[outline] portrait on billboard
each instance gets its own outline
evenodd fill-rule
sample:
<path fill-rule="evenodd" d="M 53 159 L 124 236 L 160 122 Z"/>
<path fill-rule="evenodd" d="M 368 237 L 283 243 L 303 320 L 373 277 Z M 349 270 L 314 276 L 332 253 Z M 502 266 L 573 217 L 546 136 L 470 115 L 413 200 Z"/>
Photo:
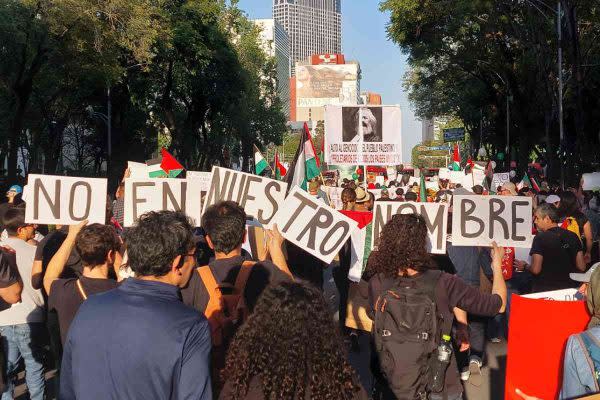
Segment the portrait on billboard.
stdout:
<path fill-rule="evenodd" d="M 383 130 L 382 123 L 382 107 L 342 107 L 343 129 L 343 142 L 383 142 L 382 134 Z M 362 132 L 362 141 L 361 139 Z"/>

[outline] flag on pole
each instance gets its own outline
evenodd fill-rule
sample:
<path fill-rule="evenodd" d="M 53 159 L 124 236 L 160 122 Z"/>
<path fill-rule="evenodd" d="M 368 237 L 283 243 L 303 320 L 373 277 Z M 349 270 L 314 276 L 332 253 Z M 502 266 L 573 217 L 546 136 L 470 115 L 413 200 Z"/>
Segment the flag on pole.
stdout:
<path fill-rule="evenodd" d="M 275 166 L 275 179 L 280 180 L 281 180 L 282 177 L 286 175 L 287 171 L 285 167 L 281 164 L 279 158 L 277 150 L 275 153 L 274 168 Z"/>
<path fill-rule="evenodd" d="M 268 163 L 263 156 L 259 149 L 254 144 L 254 152 L 255 174 L 257 175 L 261 175 L 263 171 L 267 168 L 268 168 Z"/>
<path fill-rule="evenodd" d="M 460 154 L 459 147 L 457 143 L 455 143 L 454 148 L 453 157 L 452 170 L 455 171 L 460 171 L 461 169 L 461 159 Z"/>
<path fill-rule="evenodd" d="M 541 191 L 537 183 L 534 178 L 530 178 L 526 172 L 521 182 L 517 185 L 517 189 L 520 190 L 524 187 L 528 187 L 532 189 L 537 192 Z"/>
<path fill-rule="evenodd" d="M 425 175 L 424 175 L 421 170 L 420 179 L 420 202 L 427 202 L 427 192 L 425 179 Z"/>
<path fill-rule="evenodd" d="M 320 164 L 316 154 L 315 149 L 310 132 L 306 123 L 305 122 L 303 131 L 297 151 L 291 168 L 285 177 L 288 184 L 288 190 L 291 190 L 294 186 L 298 186 L 305 190 L 308 190 L 308 181 L 309 181 L 320 175 Z"/>
<path fill-rule="evenodd" d="M 161 153 L 162 159 L 160 164 L 160 168 L 166 173 L 169 178 L 175 178 L 185 169 L 165 148 L 161 148 Z"/>

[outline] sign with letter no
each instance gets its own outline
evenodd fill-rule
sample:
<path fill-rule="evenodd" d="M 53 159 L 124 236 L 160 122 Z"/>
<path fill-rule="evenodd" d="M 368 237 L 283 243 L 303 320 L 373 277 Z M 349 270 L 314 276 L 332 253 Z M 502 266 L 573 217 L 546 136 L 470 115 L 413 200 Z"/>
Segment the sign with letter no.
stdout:
<path fill-rule="evenodd" d="M 86 219 L 91 223 L 106 224 L 107 180 L 102 178 L 85 178 L 30 174 L 24 195 L 27 199 L 25 221 L 29 223 L 42 224 L 56 224 L 65 225 L 76 224 Z"/>

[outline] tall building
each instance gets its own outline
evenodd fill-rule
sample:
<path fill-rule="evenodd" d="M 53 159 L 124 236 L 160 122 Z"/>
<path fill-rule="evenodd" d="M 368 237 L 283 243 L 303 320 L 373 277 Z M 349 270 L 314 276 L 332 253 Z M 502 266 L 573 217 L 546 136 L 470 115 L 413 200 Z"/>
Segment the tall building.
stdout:
<path fill-rule="evenodd" d="M 356 105 L 360 103 L 360 89 L 361 71 L 360 64 L 355 61 L 346 61 L 343 54 L 315 54 L 306 60 L 296 63 L 296 75 L 291 80 L 291 121 L 321 121 L 325 119 L 325 105 Z"/>
<path fill-rule="evenodd" d="M 283 106 L 283 110 L 289 120 L 290 113 L 290 78 L 291 74 L 290 51 L 290 44 L 289 37 L 281 25 L 273 19 L 258 19 L 253 22 L 260 28 L 260 33 L 261 45 L 266 54 L 270 57 L 275 58 L 277 71 L 277 92 Z"/>
<path fill-rule="evenodd" d="M 341 31 L 342 27 L 341 0 L 273 0 L 273 18 L 282 25 L 290 39 L 290 55 L 292 70 L 292 75 L 295 75 L 295 63 L 306 59 L 314 54 L 340 54 L 342 50 L 342 42 Z"/>

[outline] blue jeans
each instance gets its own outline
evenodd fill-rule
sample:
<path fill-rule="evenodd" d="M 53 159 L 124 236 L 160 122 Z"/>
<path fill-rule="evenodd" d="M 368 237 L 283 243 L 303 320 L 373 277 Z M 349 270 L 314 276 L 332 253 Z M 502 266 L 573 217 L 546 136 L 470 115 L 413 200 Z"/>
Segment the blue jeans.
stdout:
<path fill-rule="evenodd" d="M 6 361 L 6 373 L 7 377 L 6 388 L 2 395 L 1 400 L 13 400 L 14 380 L 15 380 L 20 359 L 23 358 L 25 366 L 26 374 L 25 378 L 31 400 L 43 400 L 44 396 L 45 385 L 43 361 L 43 348 L 40 342 L 44 328 L 44 323 L 31 323 L 7 326 L 1 326 L 0 331 L 2 335 L 2 343 Z"/>

